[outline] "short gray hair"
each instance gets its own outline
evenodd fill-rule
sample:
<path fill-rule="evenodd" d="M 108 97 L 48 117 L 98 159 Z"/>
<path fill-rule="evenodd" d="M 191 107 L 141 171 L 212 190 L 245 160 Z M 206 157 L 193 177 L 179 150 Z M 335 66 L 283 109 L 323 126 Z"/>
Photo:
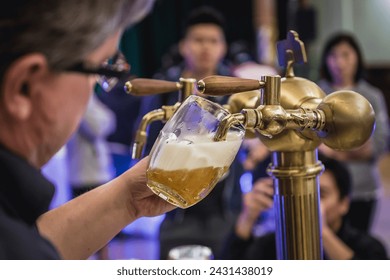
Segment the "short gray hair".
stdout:
<path fill-rule="evenodd" d="M 36 52 L 44 54 L 48 60 L 49 65 L 54 69 L 61 70 L 83 60 L 85 56 L 98 47 L 111 35 L 120 28 L 125 28 L 139 20 L 147 14 L 153 5 L 154 0 L 33 0 L 12 0 L 0 13 L 0 82 L 8 66 L 18 58 L 26 54 Z"/>

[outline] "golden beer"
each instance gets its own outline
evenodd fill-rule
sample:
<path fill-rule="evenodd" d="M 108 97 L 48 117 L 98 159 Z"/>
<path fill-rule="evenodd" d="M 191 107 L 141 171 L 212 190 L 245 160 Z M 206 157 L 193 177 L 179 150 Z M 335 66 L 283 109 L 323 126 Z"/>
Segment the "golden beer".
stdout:
<path fill-rule="evenodd" d="M 155 143 L 150 154 L 150 160 L 147 172 L 147 184 L 151 190 L 163 199 L 181 208 L 186 208 L 195 204 L 207 196 L 229 168 L 237 153 L 245 134 L 245 128 L 240 124 L 230 127 L 225 141 L 214 141 L 214 136 L 221 121 L 230 114 L 223 107 L 201 97 L 193 95 L 187 98 L 171 118 L 165 125 Z"/>
<path fill-rule="evenodd" d="M 207 196 L 217 183 L 222 176 L 228 169 L 228 167 L 204 167 L 202 168 L 196 168 L 191 170 L 187 169 L 175 170 L 165 170 L 157 168 L 155 169 L 150 169 L 147 171 L 148 181 L 148 186 L 158 195 L 162 198 L 175 205 L 182 208 L 186 208 L 195 204 Z"/>

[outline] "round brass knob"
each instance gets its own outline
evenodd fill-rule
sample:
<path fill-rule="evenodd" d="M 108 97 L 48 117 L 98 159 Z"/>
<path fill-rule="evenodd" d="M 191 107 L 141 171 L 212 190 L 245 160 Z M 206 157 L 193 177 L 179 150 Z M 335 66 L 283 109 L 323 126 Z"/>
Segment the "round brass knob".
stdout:
<path fill-rule="evenodd" d="M 337 91 L 326 96 L 317 108 L 324 112 L 325 116 L 325 125 L 322 131 L 317 133 L 323 143 L 329 147 L 338 150 L 348 150 L 359 147 L 367 141 L 371 135 L 375 124 L 375 116 L 373 108 L 366 98 L 356 92 L 350 91 Z"/>

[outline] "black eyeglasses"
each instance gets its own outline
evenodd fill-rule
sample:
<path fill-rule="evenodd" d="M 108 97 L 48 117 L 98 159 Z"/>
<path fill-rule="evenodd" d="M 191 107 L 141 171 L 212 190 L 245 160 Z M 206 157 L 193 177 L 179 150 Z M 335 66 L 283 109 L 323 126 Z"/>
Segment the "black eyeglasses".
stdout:
<path fill-rule="evenodd" d="M 108 59 L 99 67 L 95 67 L 91 66 L 84 62 L 78 63 L 66 69 L 68 71 L 83 73 L 88 74 L 94 74 L 98 75 L 97 82 L 102 88 L 103 90 L 107 92 L 111 91 L 118 82 L 129 78 L 130 74 L 130 66 L 127 62 L 123 54 L 118 51 L 112 58 Z"/>

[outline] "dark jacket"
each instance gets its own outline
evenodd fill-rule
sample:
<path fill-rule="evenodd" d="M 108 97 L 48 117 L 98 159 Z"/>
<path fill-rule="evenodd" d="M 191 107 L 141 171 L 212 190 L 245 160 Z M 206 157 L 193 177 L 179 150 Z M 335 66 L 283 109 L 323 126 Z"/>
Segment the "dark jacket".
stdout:
<path fill-rule="evenodd" d="M 275 236 L 274 232 L 258 237 L 252 237 L 248 240 L 244 240 L 240 238 L 232 231 L 225 244 L 222 252 L 220 256 L 221 259 L 241 259 L 274 260 L 277 258 L 276 253 Z M 354 251 L 354 255 L 352 259 L 369 260 L 387 260 L 387 254 L 383 244 L 373 237 L 357 229 L 353 228 L 345 222 L 337 233 L 337 236 L 349 247 Z M 328 259 L 325 250 L 324 251 L 324 259 Z"/>
<path fill-rule="evenodd" d="M 30 259 L 59 259 L 60 257 L 53 245 L 39 233 L 36 224 L 37 218 L 48 210 L 54 193 L 54 186 L 48 181 L 44 177 L 41 172 L 32 166 L 23 159 L 15 155 L 0 145 L 0 175 L 1 179 L 0 190 L 0 259 L 16 260 L 17 259 L 25 260 Z"/>

